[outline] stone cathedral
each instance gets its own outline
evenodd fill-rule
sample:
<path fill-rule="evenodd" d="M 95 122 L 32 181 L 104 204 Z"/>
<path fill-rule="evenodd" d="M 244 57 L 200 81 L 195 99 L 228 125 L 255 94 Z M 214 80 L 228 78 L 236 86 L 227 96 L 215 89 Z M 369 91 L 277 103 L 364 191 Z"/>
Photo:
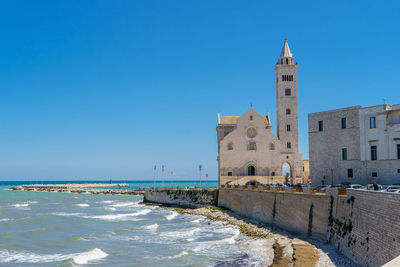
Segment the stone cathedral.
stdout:
<path fill-rule="evenodd" d="M 302 156 L 298 149 L 298 108 L 297 73 L 298 64 L 294 60 L 286 39 L 280 55 L 275 66 L 276 76 L 277 134 L 275 136 L 271 131 L 272 127 L 269 114 L 262 116 L 252 108 L 248 109 L 242 116 L 222 116 L 218 114 L 217 136 L 218 142 L 218 168 L 219 184 L 243 184 L 257 182 L 264 184 L 277 183 L 284 183 L 283 166 L 286 162 L 290 167 L 290 183 L 296 183 L 301 182 L 303 173 L 302 164 Z"/>

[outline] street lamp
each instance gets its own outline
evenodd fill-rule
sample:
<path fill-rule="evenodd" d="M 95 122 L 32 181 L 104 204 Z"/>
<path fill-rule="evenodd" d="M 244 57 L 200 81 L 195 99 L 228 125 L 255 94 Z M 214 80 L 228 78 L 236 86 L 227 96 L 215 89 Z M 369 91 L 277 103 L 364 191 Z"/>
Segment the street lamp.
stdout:
<path fill-rule="evenodd" d="M 164 165 L 162 165 L 162 187 L 164 187 Z"/>
<path fill-rule="evenodd" d="M 206 187 L 208 187 L 208 174 L 205 175 L 206 179 Z"/>
<path fill-rule="evenodd" d="M 202 166 L 200 163 L 199 167 L 200 179 L 200 188 L 202 186 L 201 181 L 201 174 Z"/>
<path fill-rule="evenodd" d="M 155 186 L 156 172 L 156 165 L 154 165 L 154 169 L 153 182 L 153 187 L 155 190 Z"/>

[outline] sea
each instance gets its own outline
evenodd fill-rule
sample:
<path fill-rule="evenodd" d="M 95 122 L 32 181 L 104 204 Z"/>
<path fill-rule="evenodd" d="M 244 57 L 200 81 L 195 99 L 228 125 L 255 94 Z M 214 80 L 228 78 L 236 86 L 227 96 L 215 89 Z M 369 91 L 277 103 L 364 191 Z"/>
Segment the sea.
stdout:
<path fill-rule="evenodd" d="M 264 240 L 255 240 L 241 234 L 238 228 L 222 222 L 211 221 L 201 216 L 177 214 L 173 209 L 141 204 L 142 196 L 120 195 L 104 195 L 69 193 L 9 190 L 12 186 L 36 183 L 71 183 L 71 181 L 35 181 L 33 182 L 0 182 L 0 266 L 82 266 L 86 265 L 99 266 L 264 266 L 269 247 L 263 244 Z M 130 189 L 150 187 L 154 185 L 154 181 L 111 181 L 128 183 Z M 173 186 L 200 186 L 200 181 L 173 181 Z M 157 186 L 171 186 L 171 181 L 157 181 Z M 218 185 L 216 181 L 207 181 L 207 185 L 203 181 L 201 187 Z M 72 181 L 81 183 L 89 181 Z"/>

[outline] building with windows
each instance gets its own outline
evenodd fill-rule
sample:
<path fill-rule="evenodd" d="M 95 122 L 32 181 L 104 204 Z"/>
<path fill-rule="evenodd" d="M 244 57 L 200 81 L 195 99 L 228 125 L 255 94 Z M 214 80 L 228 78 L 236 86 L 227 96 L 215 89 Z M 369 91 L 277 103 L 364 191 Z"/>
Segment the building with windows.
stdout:
<path fill-rule="evenodd" d="M 353 183 L 366 184 L 374 182 L 384 184 L 400 184 L 400 105 L 385 105 L 366 107 L 359 106 L 308 114 L 309 129 L 310 174 L 313 185 L 326 184 Z"/>
<path fill-rule="evenodd" d="M 262 116 L 251 108 L 241 116 L 218 116 L 217 136 L 218 148 L 218 172 L 220 184 L 230 183 L 243 185 L 250 182 L 258 182 L 263 184 L 283 182 L 282 167 L 286 162 L 290 168 L 290 183 L 302 182 L 302 154 L 298 153 L 298 117 L 297 72 L 298 64 L 295 63 L 286 39 L 281 54 L 275 67 L 276 75 L 277 126 L 277 135 L 272 134 L 269 114 Z"/>

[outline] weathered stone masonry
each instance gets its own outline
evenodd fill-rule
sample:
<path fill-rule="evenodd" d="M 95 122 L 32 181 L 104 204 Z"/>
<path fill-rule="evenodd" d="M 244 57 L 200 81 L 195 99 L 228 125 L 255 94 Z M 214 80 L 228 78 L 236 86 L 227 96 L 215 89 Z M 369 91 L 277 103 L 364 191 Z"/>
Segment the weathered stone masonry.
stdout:
<path fill-rule="evenodd" d="M 219 205 L 230 209 L 242 215 L 262 221 L 296 233 L 314 236 L 328 241 L 335 245 L 342 253 L 365 266 L 380 266 L 400 255 L 400 194 L 395 194 L 380 192 L 353 190 L 347 190 L 347 196 L 336 196 L 336 190 L 328 190 L 327 194 L 317 194 L 272 192 L 231 189 L 220 189 L 219 196 Z"/>

